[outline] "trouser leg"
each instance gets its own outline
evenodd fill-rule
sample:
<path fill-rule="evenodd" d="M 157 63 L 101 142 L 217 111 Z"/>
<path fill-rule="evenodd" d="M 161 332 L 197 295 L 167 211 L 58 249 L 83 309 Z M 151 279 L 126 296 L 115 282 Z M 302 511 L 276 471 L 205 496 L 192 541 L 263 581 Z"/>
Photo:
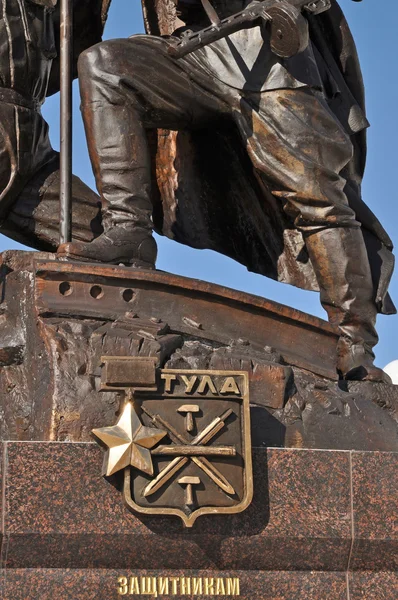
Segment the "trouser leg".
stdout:
<path fill-rule="evenodd" d="M 2 226 L 2 232 L 21 243 L 41 251 L 55 251 L 59 243 L 59 204 L 60 182 L 59 159 L 58 154 L 54 151 L 54 160 L 47 164 L 31 178 L 12 206 Z M 99 196 L 76 176 L 72 177 L 72 240 L 89 242 L 102 233 L 101 216 L 101 205 Z"/>
<path fill-rule="evenodd" d="M 158 38 L 115 40 L 97 45 L 82 56 L 79 62 L 79 70 L 83 116 L 92 166 L 103 204 L 104 235 L 89 246 L 69 246 L 65 249 L 68 255 L 109 262 L 122 262 L 140 266 L 152 266 L 155 260 L 156 247 L 151 235 L 152 230 L 151 173 L 151 163 L 146 130 L 159 127 L 172 129 L 193 128 L 194 123 L 208 118 L 218 103 L 194 85 L 181 67 L 167 55 L 165 42 Z"/>
<path fill-rule="evenodd" d="M 350 140 L 322 100 L 308 90 L 282 90 L 264 94 L 263 104 L 258 114 L 250 112 L 250 103 L 242 109 L 243 128 L 250 128 L 251 134 L 248 138 L 249 148 L 257 169 L 263 173 L 275 196 L 280 198 L 287 213 L 302 232 L 320 289 L 322 305 L 327 312 L 331 323 L 339 327 L 341 335 L 338 350 L 337 370 L 345 377 L 364 377 L 382 379 L 382 372 L 374 367 L 372 349 L 378 340 L 375 325 L 377 312 L 373 282 L 362 232 L 344 193 L 346 181 L 339 175 L 351 158 L 352 150 Z"/>
<path fill-rule="evenodd" d="M 367 254 L 361 230 L 354 228 L 329 228 L 307 234 L 305 238 L 307 250 L 314 268 L 320 289 L 320 298 L 331 324 L 338 326 L 341 334 L 337 350 L 337 369 L 341 375 L 347 378 L 366 378 L 380 380 L 384 379 L 382 371 L 373 366 L 374 355 L 372 350 L 379 340 L 375 327 L 377 314 L 374 288 Z"/>
<path fill-rule="evenodd" d="M 0 102 L 0 231 L 9 237 L 39 250 L 53 251 L 59 243 L 59 154 L 52 149 L 48 133 L 48 125 L 37 111 L 24 107 Z M 73 235 L 76 240 L 90 240 L 101 233 L 100 202 L 99 196 L 87 186 L 77 177 L 73 177 L 72 186 L 72 213 Z"/>
<path fill-rule="evenodd" d="M 82 104 L 82 112 L 86 130 L 90 130 L 89 139 L 89 152 L 98 188 L 102 201 L 102 222 L 105 232 L 92 244 L 82 244 L 78 247 L 86 259 L 131 264 L 138 267 L 154 267 L 157 252 L 156 243 L 152 236 L 152 206 L 150 192 L 150 160 L 145 131 L 133 111 L 127 107 L 95 101 Z"/>

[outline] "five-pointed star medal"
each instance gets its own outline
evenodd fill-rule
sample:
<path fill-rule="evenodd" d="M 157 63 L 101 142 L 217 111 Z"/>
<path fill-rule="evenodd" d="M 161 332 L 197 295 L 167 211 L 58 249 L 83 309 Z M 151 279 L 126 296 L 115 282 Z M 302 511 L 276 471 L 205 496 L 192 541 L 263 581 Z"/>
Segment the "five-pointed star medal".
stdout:
<path fill-rule="evenodd" d="M 105 446 L 107 450 L 104 458 L 103 475 L 110 476 L 126 467 L 131 466 L 149 475 L 153 475 L 153 467 L 150 449 L 154 447 L 167 433 L 160 429 L 144 426 L 141 422 L 132 403 L 128 402 L 126 405 L 116 425 L 93 430 L 92 433 L 96 440 L 101 445 Z"/>

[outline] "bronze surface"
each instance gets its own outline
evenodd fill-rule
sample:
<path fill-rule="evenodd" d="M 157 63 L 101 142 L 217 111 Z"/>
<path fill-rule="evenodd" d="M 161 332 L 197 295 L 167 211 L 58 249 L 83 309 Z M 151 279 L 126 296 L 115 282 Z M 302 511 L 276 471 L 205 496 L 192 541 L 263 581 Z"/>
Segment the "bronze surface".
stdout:
<path fill-rule="evenodd" d="M 116 319 L 128 310 L 133 314 L 147 315 L 149 319 L 161 319 L 158 329 L 166 322 L 173 330 L 226 344 L 235 339 L 250 340 L 259 351 L 266 346 L 272 346 L 282 353 L 288 362 L 331 378 L 336 378 L 335 361 L 338 331 L 324 321 L 283 305 L 255 296 L 213 284 L 164 273 L 101 265 L 39 260 L 35 265 L 35 293 L 39 314 L 63 315 L 71 311 L 84 318 L 97 318 Z M 60 292 L 60 286 L 65 282 L 70 285 L 71 293 L 66 296 Z M 99 297 L 92 297 L 91 289 L 99 283 L 102 293 Z M 127 303 L 124 297 L 125 290 L 131 291 L 131 298 Z"/>
<path fill-rule="evenodd" d="M 366 148 L 364 132 L 369 125 L 365 110 L 362 77 L 354 42 L 339 5 L 334 0 L 263 2 L 256 3 L 215 1 L 215 5 L 178 2 L 175 8 L 166 0 L 151 7 L 150 18 L 144 1 L 149 35 L 107 41 L 93 47 L 80 56 L 79 71 L 82 110 L 91 162 L 102 202 L 104 233 L 90 243 L 84 241 L 61 245 L 59 255 L 66 259 L 127 265 L 154 270 L 157 254 L 153 228 L 191 246 L 212 248 L 239 260 L 250 269 L 307 289 L 319 290 L 321 303 L 340 335 L 336 356 L 336 372 L 341 379 L 386 382 L 388 377 L 374 363 L 373 347 L 377 344 L 376 319 L 378 313 L 392 314 L 396 311 L 387 292 L 394 265 L 391 240 L 361 197 Z M 196 41 L 185 55 L 174 55 L 176 48 Z M 222 22 L 206 27 L 205 20 L 215 21 L 215 11 Z M 175 30 L 177 13 L 184 25 Z M 158 129 L 158 143 L 153 145 L 153 131 Z"/>
<path fill-rule="evenodd" d="M 187 527 L 192 527 L 198 517 L 207 514 L 233 514 L 245 510 L 251 501 L 253 493 L 248 378 L 247 373 L 230 371 L 198 370 L 193 371 L 162 369 L 158 381 L 159 388 L 154 392 L 134 389 L 134 402 L 128 400 L 116 425 L 93 430 L 94 438 L 107 449 L 104 461 L 103 475 L 109 476 L 124 469 L 124 501 L 130 509 L 146 514 L 167 514 L 179 516 Z M 185 401 L 189 398 L 195 399 L 197 420 L 191 430 L 187 432 L 185 420 L 181 419 L 180 408 L 193 407 Z M 102 357 L 105 364 L 118 361 L 117 357 Z M 131 365 L 134 372 L 134 358 L 122 362 Z M 159 441 L 168 439 L 168 443 L 159 445 Z M 105 366 L 103 380 L 107 384 Z"/>
<path fill-rule="evenodd" d="M 18 251 L 0 255 L 0 373 L 1 439 L 69 441 L 90 441 L 90 431 L 114 423 L 119 409 L 121 387 L 105 393 L 101 391 L 102 356 L 149 358 L 160 368 L 182 369 L 245 370 L 249 373 L 253 445 L 257 446 L 397 451 L 396 416 L 398 410 L 396 386 L 366 382 L 337 383 L 334 364 L 338 332 L 325 322 L 265 299 L 205 283 L 164 273 L 136 271 L 127 268 L 58 263 L 45 255 Z M 185 413 L 176 412 L 179 430 L 178 435 L 187 435 Z M 187 389 L 198 384 L 193 375 L 184 375 Z M 174 376 L 164 373 L 163 384 L 171 389 Z M 199 405 L 195 398 L 189 397 L 178 406 Z M 193 413 L 193 425 L 197 426 L 201 414 Z M 225 389 L 234 390 L 225 380 Z M 164 429 L 164 424 L 156 422 L 157 428 Z M 180 445 L 186 442 L 176 438 L 175 443 Z"/>
<path fill-rule="evenodd" d="M 156 359 L 151 357 L 114 357 L 104 356 L 103 361 L 104 367 L 102 371 L 103 375 L 101 385 L 101 389 L 105 391 L 110 390 L 124 389 L 143 390 L 152 389 L 156 390 Z"/>
<path fill-rule="evenodd" d="M 165 437 L 166 432 L 152 427 L 144 427 L 139 418 L 132 403 L 128 402 L 125 406 L 121 415 L 116 425 L 93 430 L 93 435 L 97 442 L 104 446 L 107 451 L 104 459 L 103 474 L 106 476 L 110 476 L 127 467 L 133 467 L 151 475 L 153 474 L 153 467 L 151 457 L 150 449 L 157 445 L 160 440 Z"/>

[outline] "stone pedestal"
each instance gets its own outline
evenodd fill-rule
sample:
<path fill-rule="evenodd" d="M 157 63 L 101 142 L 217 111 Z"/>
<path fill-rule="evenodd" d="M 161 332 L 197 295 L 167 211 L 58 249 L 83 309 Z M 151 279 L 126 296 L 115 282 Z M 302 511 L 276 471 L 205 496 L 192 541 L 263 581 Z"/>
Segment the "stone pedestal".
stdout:
<path fill-rule="evenodd" d="M 120 406 L 121 394 L 100 392 L 102 355 L 144 357 L 155 357 L 158 368 L 233 370 L 248 372 L 252 410 L 252 438 L 256 446 L 398 451 L 398 386 L 360 382 L 338 382 L 335 365 L 338 332 L 325 321 L 259 297 L 199 281 L 162 272 L 143 271 L 106 265 L 62 262 L 49 253 L 5 252 L 0 259 L 0 440 L 90 441 L 91 429 L 113 423 Z"/>
<path fill-rule="evenodd" d="M 245 600 L 360 600 L 395 600 L 398 596 L 398 515 L 396 501 L 398 453 L 274 449 L 253 449 L 255 495 L 252 505 L 240 515 L 202 517 L 192 530 L 185 530 L 179 518 L 138 516 L 129 512 L 122 504 L 117 479 L 112 485 L 100 476 L 102 452 L 92 443 L 47 443 L 9 442 L 2 444 L 2 560 L 1 599 L 6 600 L 109 600 L 118 598 L 118 579 L 136 577 L 141 586 L 141 577 L 186 578 L 203 578 L 209 592 L 199 596 L 182 593 L 181 580 L 173 580 L 178 593 L 161 594 L 159 598 L 181 598 L 234 597 L 216 593 L 217 579 L 239 578 L 241 598 Z M 126 598 L 147 598 L 147 594 L 134 594 Z"/>
<path fill-rule="evenodd" d="M 231 598 L 238 593 L 245 600 L 394 600 L 398 597 L 397 556 L 398 524 L 397 517 L 398 387 L 393 385 L 338 381 L 335 366 L 337 331 L 324 321 L 258 297 L 168 273 L 140 271 L 126 268 L 62 262 L 50 254 L 7 252 L 0 259 L 0 386 L 1 510 L 1 600 L 109 600 L 125 596 L 133 598 Z M 151 357 L 157 369 L 245 372 L 249 381 L 254 471 L 254 500 L 242 514 L 201 516 L 192 529 L 185 529 L 179 517 L 131 514 L 122 504 L 121 477 L 101 478 L 102 451 L 90 441 L 90 430 L 115 424 L 119 414 L 124 393 L 101 390 L 101 365 L 105 357 Z"/>

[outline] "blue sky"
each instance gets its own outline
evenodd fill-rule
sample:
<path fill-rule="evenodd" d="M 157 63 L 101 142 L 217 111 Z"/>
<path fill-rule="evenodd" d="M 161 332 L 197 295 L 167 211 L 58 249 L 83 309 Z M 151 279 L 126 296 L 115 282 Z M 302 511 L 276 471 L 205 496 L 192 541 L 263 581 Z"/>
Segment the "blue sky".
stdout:
<path fill-rule="evenodd" d="M 398 195 L 393 176 L 398 173 L 396 142 L 398 138 L 398 80 L 396 71 L 398 5 L 397 0 L 364 0 L 361 4 L 350 0 L 340 1 L 355 36 L 362 65 L 367 92 L 367 103 L 368 117 L 371 123 L 368 139 L 369 148 L 367 170 L 364 182 L 363 197 L 377 215 L 398 247 Z M 325 318 L 325 314 L 319 303 L 317 294 L 296 289 L 247 272 L 245 268 L 229 259 L 213 252 L 193 250 L 166 239 L 159 237 L 159 251 L 158 268 L 164 270 L 213 282 L 269 298 L 318 316 Z M 143 31 L 140 2 L 136 0 L 113 0 L 105 33 L 106 38 L 125 37 Z M 377 348 L 377 362 L 381 367 L 398 357 L 398 316 L 383 316 L 378 319 L 380 342 Z M 74 168 L 74 172 L 90 185 L 94 185 L 79 113 L 79 99 L 75 85 Z M 53 145 L 57 150 L 59 146 L 59 100 L 55 96 L 46 103 L 43 112 L 50 125 Z M 0 250 L 22 247 L 0 234 Z M 391 294 L 398 305 L 398 268 L 391 287 Z"/>

